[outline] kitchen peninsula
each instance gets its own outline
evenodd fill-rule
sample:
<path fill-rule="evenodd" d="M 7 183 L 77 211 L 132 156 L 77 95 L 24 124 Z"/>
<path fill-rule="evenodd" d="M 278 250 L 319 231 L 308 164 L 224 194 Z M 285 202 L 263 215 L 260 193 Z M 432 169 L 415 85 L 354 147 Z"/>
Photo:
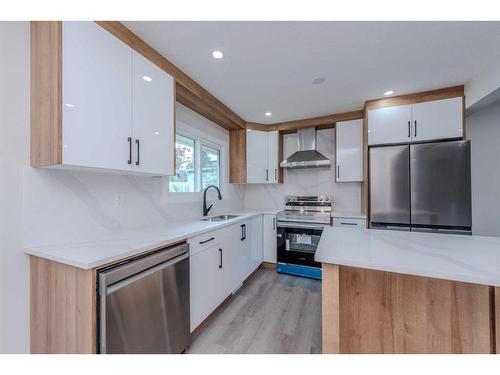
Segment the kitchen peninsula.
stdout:
<path fill-rule="evenodd" d="M 361 231 L 347 228 L 325 228 L 315 259 L 322 264 L 323 353 L 498 353 L 500 345 L 500 239 L 495 237 L 454 235 L 365 229 Z"/>

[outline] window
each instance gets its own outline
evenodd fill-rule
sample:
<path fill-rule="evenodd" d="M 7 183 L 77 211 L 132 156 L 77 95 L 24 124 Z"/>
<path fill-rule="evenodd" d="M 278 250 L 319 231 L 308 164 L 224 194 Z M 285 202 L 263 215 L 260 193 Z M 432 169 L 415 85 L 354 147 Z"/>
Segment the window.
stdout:
<path fill-rule="evenodd" d="M 176 175 L 169 178 L 169 192 L 200 192 L 208 186 L 213 185 L 220 187 L 221 171 L 221 150 L 216 146 L 197 138 L 187 136 L 177 133 L 176 136 Z"/>
<path fill-rule="evenodd" d="M 219 179 L 220 173 L 220 151 L 209 146 L 201 145 L 201 173 L 202 189 L 205 189 L 207 186 L 212 185 L 219 187 L 220 183 Z"/>

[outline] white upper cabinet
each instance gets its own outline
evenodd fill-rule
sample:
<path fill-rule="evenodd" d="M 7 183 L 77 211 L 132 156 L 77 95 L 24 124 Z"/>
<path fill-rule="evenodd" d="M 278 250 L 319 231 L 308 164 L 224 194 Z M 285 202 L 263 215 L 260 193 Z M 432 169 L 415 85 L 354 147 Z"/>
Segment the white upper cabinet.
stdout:
<path fill-rule="evenodd" d="M 389 107 L 371 110 L 368 111 L 368 145 L 390 143 L 401 143 L 411 141 L 411 105 L 402 105 L 404 106 Z"/>
<path fill-rule="evenodd" d="M 94 22 L 62 22 L 62 96 L 61 100 L 62 156 L 61 163 L 47 166 L 55 166 L 95 168 L 158 176 L 174 174 L 174 161 L 175 143 L 174 127 L 175 100 L 174 89 L 175 81 L 171 76 Z"/>
<path fill-rule="evenodd" d="M 269 168 L 268 177 L 268 183 L 278 183 L 278 171 L 280 159 L 279 161 L 278 157 L 278 153 L 279 131 L 272 131 L 268 133 L 268 170 Z"/>
<path fill-rule="evenodd" d="M 412 105 L 412 121 L 413 129 L 412 140 L 417 141 L 436 140 L 440 139 L 457 138 L 463 137 L 463 101 L 462 97 L 420 103 Z"/>
<path fill-rule="evenodd" d="M 247 130 L 247 183 L 267 183 L 266 177 L 268 174 L 268 147 L 267 132 L 263 131 Z"/>
<path fill-rule="evenodd" d="M 401 106 L 376 109 L 368 111 L 368 145 L 400 143 L 416 142 L 446 139 L 463 138 L 463 97 L 446 99 L 413 104 Z"/>
<path fill-rule="evenodd" d="M 278 169 L 279 165 L 278 154 L 278 131 L 269 132 L 265 131 L 247 130 L 247 183 L 278 183 Z"/>
<path fill-rule="evenodd" d="M 336 182 L 344 182 L 363 181 L 363 119 L 349 121 L 337 122 L 335 126 L 336 130 Z"/>
<path fill-rule="evenodd" d="M 129 149 L 128 140 L 132 133 L 131 122 L 131 49 L 112 35 L 93 22 L 63 22 L 62 70 L 62 163 L 67 165 L 124 170 L 128 170 Z"/>
<path fill-rule="evenodd" d="M 133 50 L 132 55 L 132 127 L 133 149 L 133 169 L 147 173 L 159 175 L 174 175 L 174 125 L 175 101 L 174 92 L 175 82 L 173 78 L 143 56 Z"/>

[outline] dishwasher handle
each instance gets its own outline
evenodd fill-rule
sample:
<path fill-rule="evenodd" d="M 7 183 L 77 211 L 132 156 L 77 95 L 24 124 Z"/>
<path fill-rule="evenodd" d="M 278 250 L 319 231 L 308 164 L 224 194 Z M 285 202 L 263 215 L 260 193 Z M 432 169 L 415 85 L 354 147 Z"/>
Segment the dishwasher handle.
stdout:
<path fill-rule="evenodd" d="M 189 258 L 189 253 L 184 253 L 186 254 L 181 255 L 152 267 L 129 277 L 108 286 L 105 290 L 105 295 L 107 296 L 126 286 L 130 285 L 130 284 L 148 276 L 154 273 L 172 265 Z"/>

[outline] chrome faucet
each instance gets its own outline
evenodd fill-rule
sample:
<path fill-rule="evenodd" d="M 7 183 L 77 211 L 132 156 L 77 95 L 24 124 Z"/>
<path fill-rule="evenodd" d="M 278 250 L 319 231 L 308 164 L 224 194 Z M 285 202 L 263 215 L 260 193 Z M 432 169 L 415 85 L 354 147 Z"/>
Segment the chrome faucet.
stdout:
<path fill-rule="evenodd" d="M 207 209 L 206 197 L 207 191 L 208 190 L 211 188 L 213 188 L 217 190 L 218 194 L 218 199 L 221 200 L 222 198 L 221 192 L 220 191 L 218 187 L 214 185 L 210 185 L 204 190 L 203 205 L 203 216 L 207 216 L 209 212 L 213 205 L 212 203 Z"/>

